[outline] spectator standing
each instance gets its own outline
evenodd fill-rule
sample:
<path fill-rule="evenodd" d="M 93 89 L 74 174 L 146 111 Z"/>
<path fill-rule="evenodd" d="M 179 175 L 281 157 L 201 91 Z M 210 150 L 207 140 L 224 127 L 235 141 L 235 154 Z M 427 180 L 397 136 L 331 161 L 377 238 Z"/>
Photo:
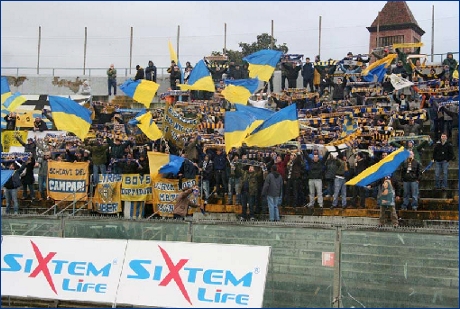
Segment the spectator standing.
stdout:
<path fill-rule="evenodd" d="M 269 212 L 269 221 L 280 221 L 279 210 L 278 206 L 282 198 L 283 178 L 277 170 L 276 164 L 271 167 L 271 172 L 265 179 L 261 195 L 267 197 L 267 200 Z"/>
<path fill-rule="evenodd" d="M 394 227 L 398 227 L 398 219 L 395 208 L 395 195 L 393 187 L 390 179 L 385 179 L 379 190 L 377 201 L 377 203 L 380 207 L 380 225 L 378 226 L 383 226 L 385 223 L 385 209 L 389 209 L 391 213 L 391 220 Z"/>
<path fill-rule="evenodd" d="M 220 148 L 216 149 L 216 153 L 213 158 L 214 166 L 214 177 L 216 189 L 217 194 L 223 197 L 228 187 L 227 180 L 228 179 L 226 171 L 227 163 L 228 160 L 226 154 L 221 150 L 223 149 Z"/>
<path fill-rule="evenodd" d="M 370 166 L 370 163 L 368 157 L 362 152 L 358 152 L 356 155 L 355 167 L 355 171 L 354 175 L 358 175 Z M 361 186 L 355 186 L 354 190 L 353 199 L 354 201 L 353 204 L 358 206 L 357 199 L 359 196 L 360 202 L 358 208 L 363 209 L 365 208 L 366 188 Z"/>
<path fill-rule="evenodd" d="M 211 192 L 210 189 L 210 185 L 213 179 L 214 175 L 214 168 L 213 163 L 210 159 L 209 155 L 205 155 L 204 160 L 201 162 L 200 167 L 202 186 L 204 193 L 205 201 L 206 205 Z"/>
<path fill-rule="evenodd" d="M 414 155 L 413 151 L 410 151 L 410 154 L 407 160 L 404 161 L 401 168 L 401 178 L 403 182 L 403 203 L 401 207 L 402 210 L 406 210 L 409 205 L 409 199 L 412 198 L 411 206 L 413 211 L 417 210 L 418 206 L 419 184 L 421 173 L 421 165 L 418 161 L 414 159 Z"/>
<path fill-rule="evenodd" d="M 40 193 L 40 197 L 39 201 L 47 198 L 46 190 L 47 188 L 48 165 L 48 162 L 51 158 L 51 153 L 49 152 L 44 152 L 43 156 L 38 159 L 39 168 L 38 171 L 38 188 Z"/>
<path fill-rule="evenodd" d="M 148 80 L 155 82 L 157 81 L 157 69 L 153 62 L 153 61 L 149 60 L 148 65 L 145 69 L 145 79 Z"/>
<path fill-rule="evenodd" d="M 311 159 L 310 156 L 306 156 L 306 160 L 308 161 L 309 169 L 308 179 L 309 193 L 309 200 L 308 207 L 313 209 L 315 201 L 315 192 L 316 190 L 316 195 L 318 199 L 319 208 L 323 208 L 322 179 L 324 170 L 324 166 L 325 162 L 328 157 L 328 153 L 320 159 L 319 153 L 315 153 Z"/>
<path fill-rule="evenodd" d="M 449 161 L 454 160 L 454 156 L 453 147 L 451 143 L 447 141 L 447 134 L 443 133 L 440 140 L 435 144 L 433 154 L 433 160 L 435 163 L 435 190 L 445 190 L 447 187 Z"/>
<path fill-rule="evenodd" d="M 84 149 L 91 151 L 91 160 L 93 164 L 93 182 L 97 185 L 99 178 L 99 174 L 107 174 L 107 167 L 106 169 L 107 162 L 107 154 L 109 147 L 108 143 L 103 143 L 100 141 L 98 141 L 88 146 L 84 146 Z"/>
<path fill-rule="evenodd" d="M 445 65 L 447 65 L 449 68 L 449 72 L 450 72 L 449 76 L 453 77 L 453 74 L 457 67 L 457 61 L 453 58 L 453 54 L 454 53 L 451 52 L 447 53 L 447 58 L 443 60 L 442 64 Z"/>
<path fill-rule="evenodd" d="M 16 140 L 24 147 L 24 152 L 28 152 L 32 154 L 33 157 L 36 157 L 36 151 L 37 147 L 36 144 L 32 138 L 28 138 L 27 140 L 27 144 L 23 141 L 19 135 L 15 135 Z"/>
<path fill-rule="evenodd" d="M 23 196 L 22 200 L 35 200 L 35 196 L 34 185 L 35 180 L 34 175 L 35 159 L 32 155 L 27 159 L 26 163 L 24 163 L 26 167 L 24 172 L 22 173 L 21 174 L 21 181 L 23 188 Z M 30 195 L 26 193 L 28 188 L 30 192 Z"/>
<path fill-rule="evenodd" d="M 117 87 L 117 71 L 114 67 L 114 64 L 111 64 L 109 69 L 107 70 L 108 84 L 108 95 L 111 96 L 112 94 L 112 87 L 113 89 L 113 93 L 116 97 Z"/>
<path fill-rule="evenodd" d="M 9 114 L 4 117 L 4 118 L 6 122 L 6 130 L 15 130 L 16 124 L 16 113 L 12 112 L 9 113 Z"/>
<path fill-rule="evenodd" d="M 228 182 L 228 199 L 227 204 L 232 206 L 233 202 L 233 191 L 235 191 L 236 195 L 236 204 L 240 205 L 241 203 L 241 194 L 240 196 L 241 188 L 241 180 L 242 172 L 240 164 L 236 162 L 239 158 L 238 154 L 234 154 L 234 155 L 230 163 L 229 175 Z"/>
<path fill-rule="evenodd" d="M 203 206 L 200 206 L 190 201 L 189 197 L 192 192 L 194 196 L 197 197 L 199 196 L 199 190 L 197 186 L 195 186 L 191 188 L 184 188 L 182 192 L 177 196 L 176 202 L 174 206 L 173 213 L 173 218 L 176 219 L 180 219 L 184 220 L 187 215 L 189 205 L 191 207 L 197 208 L 199 207 L 203 210 L 204 210 Z"/>
<path fill-rule="evenodd" d="M 128 146 L 132 145 L 132 142 L 129 140 L 122 143 L 122 140 L 118 138 L 115 139 L 115 142 L 111 139 L 107 137 L 106 139 L 111 149 L 110 148 L 110 156 L 113 162 L 112 170 L 112 174 L 120 174 L 122 173 L 122 169 L 121 165 L 116 161 L 123 159 L 125 150 Z"/>
<path fill-rule="evenodd" d="M 346 192 L 346 178 L 348 177 L 349 167 L 347 160 L 346 155 L 340 153 L 336 161 L 337 169 L 334 181 L 334 191 L 332 207 L 330 208 L 336 208 L 338 204 L 338 200 L 339 194 L 341 194 L 342 206 L 343 210 L 347 207 Z"/>
<path fill-rule="evenodd" d="M 304 64 L 302 68 L 303 86 L 306 90 L 308 84 L 309 88 L 310 93 L 311 92 L 314 92 L 313 84 L 314 74 L 314 67 L 312 63 L 311 64 L 310 59 L 308 56 L 306 59 L 306 63 Z"/>
<path fill-rule="evenodd" d="M 249 205 L 249 216 L 250 220 L 254 220 L 255 209 L 256 205 L 255 206 L 258 193 L 259 183 L 258 184 L 259 173 L 256 172 L 254 166 L 250 165 L 247 171 L 244 171 L 241 180 L 241 194 L 242 214 L 240 218 L 242 220 L 247 220 L 247 211 Z"/>
<path fill-rule="evenodd" d="M 9 214 L 10 212 L 11 206 L 13 206 L 15 216 L 19 211 L 18 194 L 18 189 L 21 185 L 20 175 L 26 168 L 26 164 L 21 165 L 16 161 L 10 164 L 9 169 L 14 171 L 12 175 L 8 181 L 4 185 L 5 190 L 6 206 L 6 213 Z"/>

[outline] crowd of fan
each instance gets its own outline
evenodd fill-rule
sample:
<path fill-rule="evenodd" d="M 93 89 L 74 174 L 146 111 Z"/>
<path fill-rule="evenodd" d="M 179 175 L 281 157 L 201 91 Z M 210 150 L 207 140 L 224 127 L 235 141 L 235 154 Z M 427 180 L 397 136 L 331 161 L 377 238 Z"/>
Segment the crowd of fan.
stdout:
<path fill-rule="evenodd" d="M 178 175 L 163 175 L 183 179 L 199 177 L 205 202 L 220 197 L 226 204 L 241 204 L 243 208 L 242 219 L 253 219 L 256 214 L 266 210 L 267 200 L 271 220 L 279 220 L 278 207 L 314 207 L 315 201 L 323 208 L 323 196 L 332 198 L 332 207 L 365 207 L 365 197 L 375 197 L 383 204 L 385 187 L 394 186 L 394 195 L 389 204 L 401 198 L 401 209 L 418 208 L 418 183 L 422 176 L 421 153 L 428 147 L 434 147 L 433 158 L 436 170 L 435 189 L 447 189 L 448 162 L 455 159 L 451 142 L 452 128 L 458 126 L 458 78 L 454 73 L 458 66 L 451 53 L 440 67 L 428 67 L 418 59 L 413 63 L 397 49 L 398 57 L 395 65 L 386 72 L 396 74 L 414 82 L 414 86 L 396 91 L 387 77 L 382 83 L 361 81 L 360 71 L 365 68 L 369 58 L 350 53 L 341 61 L 321 62 L 318 56 L 313 64 L 308 57 L 304 64 L 298 55 L 283 58 L 280 64 L 282 75 L 281 93 L 273 93 L 273 77 L 258 94 L 252 97 L 250 102 L 262 102 L 266 108 L 277 110 L 291 104 L 296 104 L 301 122 L 301 134 L 295 142 L 264 149 L 242 147 L 226 153 L 223 149 L 224 111 L 233 108 L 219 93 L 225 87 L 222 78 L 247 78 L 247 67 L 233 63 L 214 66 L 208 63 L 217 88 L 216 93 L 194 92 L 188 102 L 175 102 L 177 110 L 182 106 L 182 115 L 189 118 L 198 117 L 203 124 L 195 133 L 185 136 L 187 140 L 182 148 L 167 140 L 148 141 L 128 122 L 134 113 L 121 112 L 109 103 L 94 102 L 90 107 L 95 113 L 92 137 L 82 141 L 74 136 L 52 136 L 24 141 L 16 137 L 29 155 L 20 169 L 18 158 L 2 158 L 2 167 L 20 170 L 24 199 L 34 199 L 34 168 L 38 168 L 38 185 L 41 199 L 46 199 L 46 179 L 49 160 L 73 162 L 90 161 L 90 173 L 95 175 L 109 173 L 117 174 L 132 173 L 150 174 L 146 152 L 151 150 L 181 155 L 186 158 Z M 390 185 L 384 180 L 367 187 L 347 187 L 344 183 L 401 146 L 409 150 L 411 155 L 391 177 Z M 336 142 L 344 131 L 343 120 L 351 111 L 362 132 L 352 141 L 344 143 Z M 421 137 L 423 122 L 428 120 L 434 141 Z M 5 116 L 8 129 L 15 129 L 15 115 Z M 6 190 L 17 189 L 18 181 L 14 178 L 4 186 Z M 154 117 L 160 124 L 164 110 L 152 110 Z M 34 130 L 39 131 L 48 130 L 37 117 Z M 303 88 L 297 87 L 297 80 L 300 73 L 303 79 Z M 171 77 L 171 90 L 176 89 L 177 78 Z M 43 115 L 52 120 L 50 113 L 44 110 Z M 390 140 L 397 135 L 409 138 Z M 176 65 L 172 64 L 170 74 L 174 74 Z M 347 204 L 347 195 L 352 197 L 352 203 Z M 325 145 L 336 145 L 333 151 Z M 188 63 L 186 72 L 192 69 Z M 353 61 L 351 66 L 347 60 Z"/>

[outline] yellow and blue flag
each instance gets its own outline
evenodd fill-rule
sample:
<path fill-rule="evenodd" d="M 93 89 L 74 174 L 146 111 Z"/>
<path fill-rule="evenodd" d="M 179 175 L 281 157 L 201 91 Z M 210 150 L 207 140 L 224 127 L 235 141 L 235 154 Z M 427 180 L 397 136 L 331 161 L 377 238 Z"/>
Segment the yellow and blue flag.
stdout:
<path fill-rule="evenodd" d="M 253 79 L 229 80 L 227 79 L 224 81 L 227 85 L 225 89 L 223 89 L 222 94 L 226 100 L 231 103 L 235 103 L 242 104 L 246 105 L 249 98 L 257 89 L 259 84 L 259 78 L 255 78 Z"/>
<path fill-rule="evenodd" d="M 371 166 L 347 182 L 346 181 L 346 185 L 354 185 L 363 187 L 368 185 L 380 179 L 390 175 L 398 168 L 401 163 L 409 157 L 409 151 L 404 149 L 403 146 L 375 164 Z"/>
<path fill-rule="evenodd" d="M 6 109 L 7 111 L 11 112 L 15 110 L 21 105 L 28 100 L 18 92 L 17 92 L 13 94 L 11 93 L 7 78 L 5 77 L 1 77 L 1 109 L 4 110 Z"/>
<path fill-rule="evenodd" d="M 361 73 L 361 75 L 365 81 L 372 82 L 374 79 L 374 75 L 377 75 L 382 81 L 385 74 L 386 68 L 391 65 L 392 61 L 397 57 L 397 54 L 389 54 L 389 55 L 375 62 L 370 65 L 364 70 Z"/>
<path fill-rule="evenodd" d="M 210 73 L 203 60 L 200 60 L 193 69 L 191 73 L 190 72 L 190 77 L 187 84 L 179 84 L 178 86 L 183 90 L 202 90 L 211 92 L 215 92 L 215 85 L 210 74 Z"/>
<path fill-rule="evenodd" d="M 148 138 L 152 140 L 156 140 L 162 137 L 163 135 L 162 131 L 161 131 L 153 120 L 151 112 L 147 112 L 135 118 L 138 122 L 137 125 L 141 130 Z"/>
<path fill-rule="evenodd" d="M 143 104 L 148 108 L 149 108 L 157 91 L 158 91 L 160 85 L 152 81 L 142 79 L 136 81 L 129 79 L 123 83 L 120 88 L 126 95 L 132 98 L 136 101 Z"/>
<path fill-rule="evenodd" d="M 250 121 L 251 122 L 250 124 L 248 133 L 250 133 L 256 129 L 259 126 L 266 120 L 272 116 L 275 112 L 271 110 L 263 108 L 259 108 L 247 105 L 243 105 L 237 104 L 236 107 L 236 111 L 243 113 Z M 225 122 L 225 125 L 227 125 L 227 122 Z"/>
<path fill-rule="evenodd" d="M 141 116 L 147 112 L 148 111 L 144 108 L 140 110 L 133 118 L 129 120 L 128 124 L 134 126 L 135 126 L 140 123 L 138 119 L 137 118 Z"/>
<path fill-rule="evenodd" d="M 225 112 L 225 128 L 224 135 L 226 152 L 228 153 L 234 147 L 241 147 L 243 141 L 249 132 L 250 126 L 254 119 L 242 112 L 236 111 Z"/>
<path fill-rule="evenodd" d="M 243 60 L 249 63 L 249 77 L 252 78 L 258 77 L 258 79 L 263 81 L 268 82 L 272 75 L 274 71 L 277 64 L 282 56 L 282 52 L 273 50 L 261 50 L 248 56 L 243 58 Z"/>
<path fill-rule="evenodd" d="M 53 119 L 57 129 L 60 130 L 68 131 L 73 133 L 83 141 L 87 135 L 92 122 L 90 116 L 91 118 L 91 111 L 84 107 L 80 105 L 76 102 L 68 98 L 53 96 L 49 96 L 49 101 L 51 109 Z"/>
<path fill-rule="evenodd" d="M 284 143 L 299 136 L 299 124 L 296 106 L 295 104 L 291 104 L 291 105 L 275 113 L 252 132 L 250 134 L 244 141 L 249 147 L 253 146 L 268 147 Z"/>
<path fill-rule="evenodd" d="M 175 175 L 179 172 L 181 166 L 184 161 L 184 158 L 177 156 L 159 152 L 149 151 L 151 152 L 147 152 L 149 161 L 150 173 L 153 179 L 160 174 L 166 174 L 171 173 Z"/>

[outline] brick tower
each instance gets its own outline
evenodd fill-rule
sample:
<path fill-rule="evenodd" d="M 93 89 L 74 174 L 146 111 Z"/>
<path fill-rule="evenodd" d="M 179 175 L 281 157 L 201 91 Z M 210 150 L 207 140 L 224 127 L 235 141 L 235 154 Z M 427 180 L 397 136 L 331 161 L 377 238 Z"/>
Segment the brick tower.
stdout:
<path fill-rule="evenodd" d="M 417 43 L 421 41 L 421 36 L 426 32 L 421 29 L 414 17 L 410 9 L 405 1 L 388 1 L 383 8 L 380 13 L 373 22 L 370 27 L 366 27 L 370 33 L 370 43 L 369 48 L 372 50 L 378 47 L 388 46 L 397 43 Z"/>

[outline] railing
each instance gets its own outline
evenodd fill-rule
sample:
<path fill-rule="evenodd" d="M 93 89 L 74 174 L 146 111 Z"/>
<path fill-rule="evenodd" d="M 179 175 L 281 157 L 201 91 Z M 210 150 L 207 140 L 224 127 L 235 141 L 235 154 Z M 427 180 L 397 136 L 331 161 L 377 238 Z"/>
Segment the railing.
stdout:
<path fill-rule="evenodd" d="M 1 75 L 15 75 L 16 77 L 23 76 L 34 76 L 32 75 L 41 76 L 80 76 L 84 77 L 101 76 L 106 76 L 106 72 L 108 68 L 86 68 L 84 71 L 83 68 L 59 68 L 39 67 L 39 74 L 37 74 L 37 67 L 1 67 Z M 131 68 L 117 68 L 118 76 L 121 77 L 127 77 L 134 76 L 136 70 Z M 440 63 L 447 57 L 447 53 L 432 54 L 434 55 L 433 63 Z M 169 67 L 157 67 L 157 76 L 164 76 L 169 73 L 165 72 Z M 452 52 L 454 58 L 458 58 L 459 52 Z M 427 55 L 428 59 L 431 59 L 431 54 Z"/>

